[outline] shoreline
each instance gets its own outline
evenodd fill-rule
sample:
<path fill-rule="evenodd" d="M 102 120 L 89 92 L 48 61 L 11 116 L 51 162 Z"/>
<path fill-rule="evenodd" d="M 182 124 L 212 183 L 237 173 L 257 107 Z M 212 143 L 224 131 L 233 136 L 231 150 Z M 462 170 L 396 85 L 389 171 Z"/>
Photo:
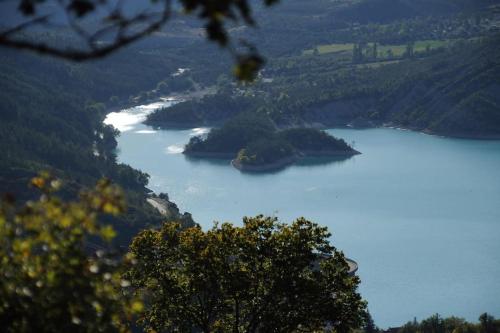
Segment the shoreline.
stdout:
<path fill-rule="evenodd" d="M 404 130 L 435 136 L 446 138 L 457 139 L 480 140 L 483 141 L 496 141 L 500 140 L 500 134 L 486 134 L 486 135 L 462 133 L 458 132 L 454 133 L 453 132 L 443 133 L 438 132 L 427 129 L 420 129 L 409 127 L 405 127 L 400 125 L 389 123 L 380 124 L 376 125 L 359 127 L 360 126 L 349 126 L 349 124 L 341 125 L 338 124 L 334 125 L 330 125 L 319 122 L 305 122 L 300 126 L 291 126 L 281 125 L 277 127 L 282 129 L 306 127 L 307 128 L 314 128 L 326 130 L 343 129 L 363 130 L 368 129 L 384 128 L 400 130 Z M 147 125 L 161 130 L 178 129 L 189 129 L 199 127 L 219 127 L 224 122 L 202 122 L 197 123 L 158 122 L 154 123 L 143 122 Z"/>
<path fill-rule="evenodd" d="M 292 156 L 283 158 L 272 163 L 265 164 L 259 165 L 246 165 L 242 164 L 236 159 L 231 159 L 231 165 L 235 168 L 243 172 L 266 172 L 277 171 L 285 168 L 291 165 L 304 158 L 311 157 L 343 157 L 346 159 L 362 154 L 360 152 L 353 149 L 354 150 L 349 152 L 337 151 L 301 151 L 296 154 Z"/>
<path fill-rule="evenodd" d="M 274 162 L 262 165 L 246 165 L 242 164 L 236 159 L 231 160 L 231 165 L 235 168 L 242 172 L 267 172 L 280 170 L 294 163 L 301 158 L 297 155 L 292 155 L 294 156 L 287 157 Z"/>
<path fill-rule="evenodd" d="M 181 153 L 187 157 L 198 158 L 208 158 L 221 159 L 225 159 L 229 160 L 233 159 L 236 154 L 230 153 L 225 153 L 219 152 L 221 153 L 215 152 L 186 152 L 185 150 Z"/>
<path fill-rule="evenodd" d="M 214 87 L 207 87 L 202 89 L 193 91 L 172 93 L 167 95 L 158 96 L 141 102 L 137 101 L 121 101 L 118 105 L 107 107 L 104 115 L 114 112 L 120 112 L 124 110 L 149 104 L 166 101 L 166 100 L 182 102 L 194 99 L 198 99 L 203 97 L 207 95 L 214 94 Z M 190 124 L 186 127 L 192 128 L 193 124 Z"/>
<path fill-rule="evenodd" d="M 440 134 L 430 130 L 421 130 L 405 129 L 408 130 L 414 131 L 428 135 L 436 136 L 446 138 L 462 139 L 467 140 L 492 141 L 496 141 L 500 140 L 500 134 L 496 135 L 482 135 L 460 134 Z"/>
<path fill-rule="evenodd" d="M 300 126 L 297 123 L 293 124 L 281 124 L 276 127 L 283 129 L 298 127 L 308 127 L 323 129 L 351 129 L 358 130 L 380 128 L 386 128 L 402 130 L 407 130 L 424 134 L 446 138 L 492 141 L 500 140 L 500 134 L 475 134 L 456 132 L 438 132 L 428 129 L 421 129 L 409 126 L 404 126 L 390 122 L 384 123 L 367 120 L 362 122 L 362 127 L 352 121 L 348 123 L 341 124 L 341 123 L 330 124 L 319 121 L 310 121 L 300 120 Z M 199 90 L 173 93 L 165 96 L 159 96 L 142 102 L 134 101 L 123 101 L 118 105 L 106 108 L 104 119 L 109 113 L 118 112 L 143 105 L 151 104 L 168 100 L 172 101 L 183 102 L 199 98 L 216 93 L 214 85 Z M 198 127 L 219 127 L 225 121 L 209 122 L 202 120 L 199 122 L 153 122 L 149 123 L 146 118 L 142 123 L 153 128 L 162 130 L 177 129 L 190 129 Z"/>
<path fill-rule="evenodd" d="M 170 122 L 169 125 L 165 125 L 160 123 L 154 122 L 150 122 L 146 120 L 142 123 L 153 128 L 156 130 L 184 130 L 202 127 L 211 127 L 207 125 L 202 123 L 182 123 Z"/>
<path fill-rule="evenodd" d="M 352 151 L 333 151 L 309 150 L 301 150 L 300 153 L 305 157 L 328 157 L 332 156 L 333 157 L 350 157 L 358 155 L 361 155 L 362 153 L 352 148 Z"/>

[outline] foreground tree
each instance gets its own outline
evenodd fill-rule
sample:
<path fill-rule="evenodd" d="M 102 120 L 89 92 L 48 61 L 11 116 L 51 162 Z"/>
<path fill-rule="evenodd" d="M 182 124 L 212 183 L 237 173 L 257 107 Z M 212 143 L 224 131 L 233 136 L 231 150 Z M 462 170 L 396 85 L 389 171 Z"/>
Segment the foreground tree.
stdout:
<path fill-rule="evenodd" d="M 369 311 L 366 311 L 365 319 L 364 321 L 363 332 L 366 333 L 376 333 L 380 332 L 379 328 L 376 325 Z"/>
<path fill-rule="evenodd" d="M 134 239 L 130 251 L 137 261 L 126 276 L 139 293 L 145 293 L 148 305 L 139 323 L 149 330 L 172 332 L 308 332 L 326 329 L 342 333 L 361 326 L 365 313 L 365 304 L 356 290 L 359 283 L 358 277 L 351 275 L 343 254 L 330 245 L 328 239 L 330 235 L 326 229 L 302 218 L 289 225 L 278 223 L 276 219 L 259 216 L 253 218 L 244 218 L 242 228 L 226 223 L 215 226 L 205 233 L 199 226 L 183 230 L 176 224 L 164 224 L 161 230 L 148 230 L 141 233 Z"/>
<path fill-rule="evenodd" d="M 111 227 L 97 223 L 97 216 L 101 213 L 116 214 L 124 210 L 123 196 L 120 190 L 106 181 L 101 181 L 94 190 L 83 193 L 80 200 L 73 202 L 66 202 L 55 197 L 52 193 L 60 186 L 59 181 L 45 175 L 33 179 L 32 184 L 43 192 L 40 199 L 16 208 L 11 199 L 5 198 L 0 207 L 0 327 L 2 332 L 125 332 L 133 315 L 141 311 L 143 306 L 139 299 L 131 297 L 129 282 L 122 279 L 121 267 L 127 262 L 127 258 L 119 258 L 102 249 L 93 251 L 89 245 L 90 238 L 103 244 L 112 239 L 115 233 Z"/>

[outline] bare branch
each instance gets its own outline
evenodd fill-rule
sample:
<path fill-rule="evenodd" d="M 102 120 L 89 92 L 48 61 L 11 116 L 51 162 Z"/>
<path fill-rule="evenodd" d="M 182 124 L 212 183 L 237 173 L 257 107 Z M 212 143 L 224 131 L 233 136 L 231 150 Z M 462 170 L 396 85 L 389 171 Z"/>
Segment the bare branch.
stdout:
<path fill-rule="evenodd" d="M 21 32 L 35 25 L 40 24 L 47 24 L 48 22 L 49 15 L 43 15 L 45 16 L 38 17 L 18 25 L 10 29 L 0 32 L 0 38 L 7 37 L 14 34 Z"/>
<path fill-rule="evenodd" d="M 43 42 L 38 42 L 10 37 L 15 33 L 25 32 L 29 28 L 36 24 L 47 24 L 48 16 L 39 17 L 19 25 L 0 34 L 0 45 L 20 49 L 32 51 L 39 53 L 75 61 L 82 61 L 101 58 L 142 38 L 154 32 L 159 30 L 166 24 L 170 17 L 171 13 L 171 0 L 166 0 L 163 11 L 149 14 L 142 13 L 138 14 L 131 18 L 122 18 L 118 19 L 113 23 L 91 34 L 84 30 L 68 12 L 67 17 L 71 29 L 80 37 L 85 41 L 89 48 L 88 50 L 72 48 L 61 48 L 49 45 Z M 100 47 L 96 44 L 99 38 L 110 32 L 117 29 L 119 31 L 116 38 L 108 44 Z M 145 27 L 127 35 L 129 28 L 139 24 L 145 24 Z M 64 8 L 64 4 L 59 0 L 59 4 Z"/>
<path fill-rule="evenodd" d="M 171 17 L 172 11 L 172 0 L 151 0 L 151 4 L 140 13 L 128 17 L 124 13 L 125 0 L 108 1 L 104 0 L 53 0 L 57 5 L 56 13 L 63 12 L 66 19 L 64 25 L 59 27 L 70 31 L 74 37 L 84 42 L 80 47 L 71 43 L 61 45 L 58 41 L 55 46 L 48 41 L 35 38 L 32 28 L 41 25 L 44 31 L 59 31 L 54 27 L 57 20 L 54 14 L 37 17 L 14 27 L 0 32 L 0 46 L 17 49 L 26 50 L 74 61 L 82 61 L 101 58 L 163 28 Z M 248 44 L 242 44 L 248 51 L 240 52 L 234 48 L 228 32 L 224 25 L 227 20 L 236 22 L 240 20 L 254 26 L 249 0 L 234 0 L 218 1 L 192 0 L 190 1 L 179 1 L 180 7 L 185 13 L 198 16 L 205 24 L 207 38 L 228 49 L 236 61 L 235 75 L 242 80 L 251 80 L 263 64 L 263 60 L 255 49 Z M 44 0 L 36 1 L 26 0 L 18 0 L 21 4 L 19 10 L 26 18 L 35 16 L 39 10 L 43 9 L 42 5 L 49 2 Z M 96 25 L 84 19 L 93 15 L 99 18 L 103 14 L 102 21 Z M 262 0 L 268 6 L 278 1 L 276 0 Z M 29 6 L 23 7 L 23 1 Z"/>

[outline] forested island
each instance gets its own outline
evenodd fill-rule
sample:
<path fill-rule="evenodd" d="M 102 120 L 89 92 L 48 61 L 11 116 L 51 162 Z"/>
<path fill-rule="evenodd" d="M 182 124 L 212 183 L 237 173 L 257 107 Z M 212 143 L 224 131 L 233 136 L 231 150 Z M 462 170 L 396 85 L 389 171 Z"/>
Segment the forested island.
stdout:
<path fill-rule="evenodd" d="M 321 130 L 310 128 L 294 128 L 279 130 L 267 116 L 253 113 L 243 113 L 227 121 L 222 127 L 212 129 L 206 138 L 198 136 L 193 137 L 185 147 L 184 154 L 195 157 L 222 158 L 232 159 L 232 165 L 242 171 L 264 172 L 283 168 L 306 156 L 317 156 L 322 157 L 333 156 L 343 158 L 347 158 L 360 153 L 354 149 L 343 140 L 334 137 Z"/>

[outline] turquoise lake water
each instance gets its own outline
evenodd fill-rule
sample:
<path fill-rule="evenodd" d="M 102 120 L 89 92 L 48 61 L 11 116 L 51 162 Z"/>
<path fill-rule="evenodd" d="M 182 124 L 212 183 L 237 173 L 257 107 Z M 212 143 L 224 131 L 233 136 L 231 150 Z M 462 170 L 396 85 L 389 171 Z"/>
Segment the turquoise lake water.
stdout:
<path fill-rule="evenodd" d="M 150 188 L 156 192 L 166 192 L 182 211 L 189 211 L 204 228 L 209 228 L 214 220 L 241 223 L 241 217 L 262 214 L 277 216 L 285 223 L 302 216 L 330 228 L 334 245 L 359 264 L 358 274 L 362 280 L 360 291 L 369 304 L 369 309 L 377 324 L 383 328 L 401 325 L 415 317 L 422 319 L 436 313 L 446 316 L 453 315 L 476 321 L 480 313 L 487 312 L 500 317 L 500 141 L 479 141 L 443 138 L 393 129 L 348 130 L 342 129 L 328 130 L 331 134 L 343 138 L 363 154 L 341 162 L 321 159 L 309 159 L 274 174 L 243 174 L 229 165 L 229 161 L 188 159 L 180 152 L 191 136 L 206 133 L 208 129 L 156 131 L 140 123 L 148 112 L 171 101 L 166 101 L 110 114 L 105 122 L 113 124 L 122 131 L 119 139 L 119 160 L 150 174 Z"/>

